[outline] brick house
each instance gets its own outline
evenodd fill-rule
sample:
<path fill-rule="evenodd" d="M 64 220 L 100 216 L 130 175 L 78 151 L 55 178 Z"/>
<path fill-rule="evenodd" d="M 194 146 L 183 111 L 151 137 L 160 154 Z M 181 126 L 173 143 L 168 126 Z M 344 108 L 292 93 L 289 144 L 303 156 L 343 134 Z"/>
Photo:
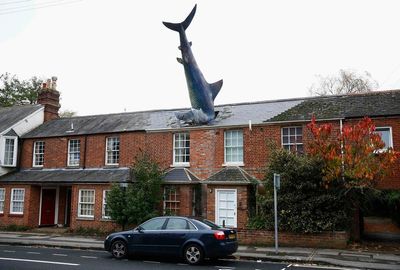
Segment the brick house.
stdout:
<path fill-rule="evenodd" d="M 198 126 L 183 125 L 176 120 L 174 113 L 180 110 L 162 110 L 51 119 L 22 137 L 22 148 L 18 170 L 0 177 L 0 187 L 6 191 L 3 199 L 4 213 L 0 218 L 0 223 L 25 225 L 33 227 L 58 224 L 73 228 L 88 227 L 109 230 L 117 226 L 108 218 L 106 196 L 112 182 L 123 185 L 131 180 L 129 167 L 140 150 L 149 153 L 167 172 L 164 178 L 162 207 L 164 212 L 182 215 L 201 215 L 219 224 L 245 229 L 249 214 L 254 210 L 256 185 L 264 176 L 263 170 L 268 161 L 268 148 L 265 140 L 272 140 L 286 149 L 306 150 L 302 145 L 308 138 L 306 127 L 314 113 L 320 121 L 332 123 L 337 129 L 367 115 L 373 118 L 387 146 L 400 150 L 400 90 L 354 95 L 293 99 L 222 105 L 216 107 L 218 114 L 214 122 L 208 125 Z M 400 164 L 397 165 L 394 175 L 378 185 L 382 188 L 400 189 Z M 15 203 L 10 191 L 17 188 L 23 191 L 24 197 L 19 201 L 22 211 L 11 214 L 9 206 Z M 46 106 L 46 100 L 54 107 L 56 95 L 47 92 L 47 98 L 41 101 Z M 54 116 L 54 110 L 49 110 L 50 116 Z"/>

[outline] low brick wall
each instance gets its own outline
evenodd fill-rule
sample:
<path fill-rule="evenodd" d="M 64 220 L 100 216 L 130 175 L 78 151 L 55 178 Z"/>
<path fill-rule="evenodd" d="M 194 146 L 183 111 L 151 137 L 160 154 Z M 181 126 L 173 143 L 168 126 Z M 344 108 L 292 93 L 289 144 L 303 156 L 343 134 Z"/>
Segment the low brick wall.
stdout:
<path fill-rule="evenodd" d="M 278 237 L 279 245 L 282 246 L 300 247 L 323 248 L 346 248 L 349 238 L 349 232 L 326 232 L 309 234 L 305 234 L 286 232 L 279 232 Z M 238 231 L 238 240 L 241 245 L 253 245 L 270 246 L 274 245 L 275 241 L 274 231 L 254 230 L 242 229 Z"/>
<path fill-rule="evenodd" d="M 395 224 L 390 218 L 374 217 L 364 217 L 364 233 L 388 233 L 399 234 L 400 236 L 400 227 Z"/>

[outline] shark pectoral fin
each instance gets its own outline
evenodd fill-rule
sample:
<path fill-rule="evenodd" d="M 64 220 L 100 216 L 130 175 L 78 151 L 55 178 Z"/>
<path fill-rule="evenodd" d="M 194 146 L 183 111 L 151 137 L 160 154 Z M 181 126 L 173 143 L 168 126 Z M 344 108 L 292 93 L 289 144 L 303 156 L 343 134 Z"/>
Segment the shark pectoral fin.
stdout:
<path fill-rule="evenodd" d="M 223 80 L 219 80 L 221 81 L 218 81 L 209 85 L 211 90 L 212 95 L 212 99 L 214 100 L 218 94 L 223 84 Z"/>
<path fill-rule="evenodd" d="M 178 57 L 177 56 L 177 61 L 181 64 L 183 64 L 183 59 Z"/>
<path fill-rule="evenodd" d="M 178 49 L 181 50 L 182 50 L 181 46 L 178 46 Z"/>
<path fill-rule="evenodd" d="M 192 42 L 190 40 L 189 44 L 191 48 L 192 45 Z"/>

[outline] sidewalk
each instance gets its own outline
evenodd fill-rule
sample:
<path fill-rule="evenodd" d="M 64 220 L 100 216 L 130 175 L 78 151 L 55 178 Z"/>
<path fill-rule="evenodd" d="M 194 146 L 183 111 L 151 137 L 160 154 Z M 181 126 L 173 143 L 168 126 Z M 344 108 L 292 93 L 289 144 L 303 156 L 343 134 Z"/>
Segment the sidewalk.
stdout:
<path fill-rule="evenodd" d="M 247 259 L 268 261 L 301 263 L 312 264 L 319 264 L 337 266 L 346 268 L 369 269 L 396 270 L 400 270 L 400 254 L 381 252 L 365 252 L 349 250 L 323 249 L 301 248 L 289 248 L 285 247 L 279 248 L 278 254 L 275 253 L 275 249 L 271 247 L 261 247 L 239 246 L 238 251 L 233 255 L 239 259 Z M 32 233 L 30 232 L 0 232 L 0 244 L 58 247 L 99 250 L 103 250 L 103 239 L 92 237 L 86 237 L 64 234 Z"/>

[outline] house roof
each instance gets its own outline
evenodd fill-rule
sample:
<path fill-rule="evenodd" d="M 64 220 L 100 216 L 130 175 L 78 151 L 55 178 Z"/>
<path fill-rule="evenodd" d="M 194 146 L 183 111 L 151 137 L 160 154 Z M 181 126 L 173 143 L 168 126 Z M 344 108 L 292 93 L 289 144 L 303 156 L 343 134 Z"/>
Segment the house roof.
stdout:
<path fill-rule="evenodd" d="M 59 137 L 59 136 L 76 135 L 95 134 L 134 131 L 153 131 L 189 128 L 192 127 L 179 123 L 175 116 L 175 112 L 184 111 L 189 109 L 176 109 L 174 110 L 161 110 L 134 112 L 126 113 L 98 115 L 55 119 L 47 122 L 30 132 L 24 135 L 23 138 Z M 295 99 L 291 100 L 286 100 L 268 101 L 252 103 L 231 104 L 216 106 L 216 111 L 220 111 L 215 120 L 207 126 L 213 127 L 224 126 L 235 126 L 248 125 L 250 119 L 253 124 L 260 124 L 267 119 L 271 118 L 285 111 L 302 102 L 302 99 Z"/>
<path fill-rule="evenodd" d="M 255 184 L 259 183 L 259 181 L 244 170 L 242 168 L 234 166 L 230 166 L 224 168 L 207 179 L 204 183 L 211 184 Z"/>
<path fill-rule="evenodd" d="M 44 106 L 36 104 L 34 105 L 23 105 L 8 107 L 0 107 L 0 133 L 6 130 L 25 118 L 36 111 L 43 107 Z"/>
<path fill-rule="evenodd" d="M 265 121 L 268 122 L 292 121 L 311 120 L 313 113 L 317 119 L 334 119 L 357 118 L 367 116 L 371 117 L 388 116 L 400 115 L 400 90 L 393 90 L 391 91 L 378 91 L 361 94 L 344 95 L 320 97 L 306 99 L 302 102 L 282 113 Z"/>
<path fill-rule="evenodd" d="M 47 169 L 39 170 L 37 169 L 23 170 L 16 172 L 10 173 L 0 177 L 0 182 L 27 183 L 98 183 L 121 182 L 128 182 L 130 179 L 130 168 L 114 168 L 112 169 Z"/>
<path fill-rule="evenodd" d="M 197 183 L 200 181 L 191 171 L 186 168 L 174 168 L 168 171 L 167 171 L 163 179 L 165 184 L 192 184 Z"/>

